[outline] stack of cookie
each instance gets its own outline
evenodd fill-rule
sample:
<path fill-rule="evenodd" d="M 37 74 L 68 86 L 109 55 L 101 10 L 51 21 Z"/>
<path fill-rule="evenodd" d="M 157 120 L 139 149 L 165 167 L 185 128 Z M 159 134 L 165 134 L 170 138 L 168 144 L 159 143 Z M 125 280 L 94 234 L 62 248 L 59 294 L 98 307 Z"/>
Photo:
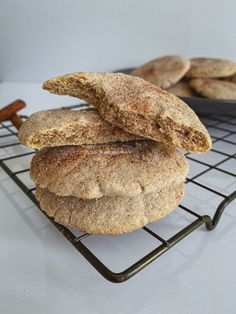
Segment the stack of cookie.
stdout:
<path fill-rule="evenodd" d="M 193 58 L 189 60 L 180 55 L 171 55 L 157 58 L 148 62 L 132 71 L 131 75 L 133 75 L 144 79 L 179 96 L 195 97 L 200 96 L 215 99 L 236 99 L 236 63 L 229 60 L 213 58 Z"/>
<path fill-rule="evenodd" d="M 32 160 L 30 174 L 36 185 L 36 196 L 42 209 L 59 223 L 85 232 L 97 234 L 119 234 L 132 231 L 165 216 L 177 207 L 184 193 L 184 183 L 188 170 L 188 162 L 178 148 L 193 152 L 205 152 L 211 148 L 211 140 L 207 131 L 192 110 L 183 102 L 173 95 L 139 78 L 119 73 L 75 73 L 52 79 L 44 83 L 43 87 L 53 93 L 78 97 L 97 108 L 76 111 L 62 110 L 50 110 L 33 114 L 22 126 L 19 132 L 19 139 L 22 144 L 39 149 Z"/>

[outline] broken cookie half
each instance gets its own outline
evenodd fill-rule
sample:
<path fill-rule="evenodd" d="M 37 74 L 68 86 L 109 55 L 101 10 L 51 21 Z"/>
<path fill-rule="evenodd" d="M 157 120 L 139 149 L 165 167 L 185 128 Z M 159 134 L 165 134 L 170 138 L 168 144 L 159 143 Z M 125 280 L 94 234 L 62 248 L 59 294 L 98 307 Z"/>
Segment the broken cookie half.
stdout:
<path fill-rule="evenodd" d="M 140 78 L 120 73 L 98 73 L 80 72 L 57 77 L 47 81 L 43 84 L 43 88 L 55 94 L 67 95 L 77 97 L 86 101 L 96 107 L 100 114 L 105 120 L 129 133 L 133 134 L 176 146 L 189 152 L 199 153 L 208 151 L 211 147 L 211 139 L 206 129 L 192 109 L 185 103 L 174 95 Z"/>

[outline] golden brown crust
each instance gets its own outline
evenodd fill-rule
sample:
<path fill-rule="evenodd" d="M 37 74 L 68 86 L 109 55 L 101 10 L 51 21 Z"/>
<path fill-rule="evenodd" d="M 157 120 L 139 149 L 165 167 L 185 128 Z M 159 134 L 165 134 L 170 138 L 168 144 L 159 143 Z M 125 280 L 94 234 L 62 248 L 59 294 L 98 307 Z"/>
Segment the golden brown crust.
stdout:
<path fill-rule="evenodd" d="M 191 87 L 195 89 L 198 93 L 206 97 L 214 99 L 236 99 L 236 84 L 227 81 L 210 79 L 192 79 L 190 82 Z"/>
<path fill-rule="evenodd" d="M 39 202 L 41 207 L 49 216 L 54 218 L 56 222 L 66 226 L 70 226 L 83 232 L 94 234 L 120 234 L 133 231 L 144 226 L 149 222 L 155 221 L 164 217 L 177 207 L 184 193 L 184 183 L 180 183 L 179 185 L 144 195 L 144 194 L 134 197 L 103 197 L 99 199 L 87 200 L 78 199 L 72 196 L 63 197 L 55 195 L 48 190 L 37 187 L 35 196 Z"/>
<path fill-rule="evenodd" d="M 132 75 L 142 78 L 149 82 L 158 86 L 161 88 L 166 89 L 170 88 L 171 86 L 175 84 L 186 74 L 190 67 L 190 61 L 182 56 L 176 55 L 172 55 L 170 56 L 166 56 L 152 60 L 149 62 L 137 68 L 131 72 L 131 76 Z"/>
<path fill-rule="evenodd" d="M 34 148 L 49 147 L 69 145 L 93 144 L 120 141 L 128 141 L 138 139 L 138 137 L 134 135 L 126 133 L 126 132 L 102 119 L 96 109 L 86 109 L 84 110 L 75 111 L 69 110 L 53 110 L 41 111 L 33 114 L 24 122 L 19 131 L 18 137 L 21 144 Z"/>
<path fill-rule="evenodd" d="M 209 134 L 196 115 L 186 104 L 174 95 L 157 87 L 140 78 L 119 73 L 75 73 L 59 77 L 54 78 L 44 83 L 43 88 L 48 90 L 53 93 L 78 97 L 87 101 L 97 107 L 98 111 L 104 119 L 130 133 L 167 143 L 171 143 L 176 146 L 190 152 L 203 152 L 208 151 L 211 147 L 211 140 Z"/>
<path fill-rule="evenodd" d="M 236 71 L 236 65 L 235 63 L 228 60 L 212 58 L 194 58 L 190 60 L 191 62 L 191 66 L 186 76 L 192 78 L 216 78 L 225 77 L 233 75 Z"/>
<path fill-rule="evenodd" d="M 161 189 L 174 183 L 182 182 L 185 178 L 189 169 L 187 159 L 175 148 L 164 144 L 152 141 L 136 141 L 132 142 L 122 143 L 121 142 L 97 145 L 71 146 L 48 148 L 41 149 L 32 159 L 30 173 L 33 181 L 42 188 L 46 188 L 57 195 L 66 196 L 72 195 L 76 197 L 86 199 L 99 198 L 103 196 L 134 196 L 140 194 L 146 194 L 156 190 Z"/>

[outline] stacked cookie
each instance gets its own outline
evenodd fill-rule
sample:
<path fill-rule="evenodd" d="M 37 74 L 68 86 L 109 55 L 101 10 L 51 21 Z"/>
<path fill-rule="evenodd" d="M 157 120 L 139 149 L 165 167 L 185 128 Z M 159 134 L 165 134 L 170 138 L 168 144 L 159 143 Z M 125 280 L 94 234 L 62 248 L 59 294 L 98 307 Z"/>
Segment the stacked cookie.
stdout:
<path fill-rule="evenodd" d="M 43 87 L 53 93 L 78 97 L 95 106 L 97 108 L 77 111 L 59 110 L 42 111 L 34 114 L 24 123 L 19 132 L 20 142 L 25 145 L 40 149 L 32 159 L 30 174 L 36 185 L 36 196 L 42 209 L 59 223 L 85 232 L 97 234 L 118 234 L 132 231 L 165 216 L 177 207 L 184 193 L 184 183 L 188 170 L 187 160 L 178 148 L 193 152 L 205 152 L 211 148 L 211 140 L 206 130 L 192 110 L 183 102 L 173 95 L 139 78 L 119 73 L 75 73 L 52 79 L 44 83 Z"/>
<path fill-rule="evenodd" d="M 172 55 L 154 59 L 132 71 L 131 75 L 143 78 L 144 79 L 179 96 L 195 97 L 200 95 L 206 97 L 214 99 L 236 99 L 236 64 L 233 62 L 228 60 L 213 58 L 193 58 L 189 60 L 181 56 Z"/>

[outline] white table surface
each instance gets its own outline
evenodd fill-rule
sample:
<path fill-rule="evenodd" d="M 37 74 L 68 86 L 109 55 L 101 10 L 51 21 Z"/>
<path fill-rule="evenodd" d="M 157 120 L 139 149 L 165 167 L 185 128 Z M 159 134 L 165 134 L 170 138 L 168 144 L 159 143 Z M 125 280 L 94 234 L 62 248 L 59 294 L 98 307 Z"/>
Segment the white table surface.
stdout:
<path fill-rule="evenodd" d="M 210 314 L 235 313 L 236 299 L 236 200 L 227 208 L 219 225 L 214 231 L 209 232 L 202 227 L 196 231 L 130 280 L 121 284 L 114 284 L 107 281 L 96 272 L 91 266 L 52 225 L 1 169 L 0 172 L 0 314 L 28 313 L 61 314 L 79 313 L 94 314 L 127 313 Z M 105 236 L 89 237 L 86 243 L 109 266 L 115 271 L 122 270 L 159 244 L 154 238 L 141 230 L 130 234 L 116 237 Z M 77 103 L 76 99 L 51 95 L 40 89 L 40 84 L 5 84 L 0 84 L 1 107 L 18 98 L 24 99 L 29 106 L 21 112 L 26 114 L 42 109 Z M 219 202 L 219 198 L 207 195 L 203 190 L 189 183 L 183 203 L 194 209 L 211 214 Z M 167 237 L 188 223 L 190 216 L 177 209 L 173 214 L 161 221 L 150 225 L 150 227 Z M 212 171 L 204 180 L 224 191 L 229 192 L 236 188 L 236 180 L 231 178 L 224 180 Z M 191 162 L 191 173 L 198 171 L 197 164 Z M 215 156 L 205 154 L 203 158 L 214 160 Z M 0 158 L 7 152 L 0 151 Z"/>

